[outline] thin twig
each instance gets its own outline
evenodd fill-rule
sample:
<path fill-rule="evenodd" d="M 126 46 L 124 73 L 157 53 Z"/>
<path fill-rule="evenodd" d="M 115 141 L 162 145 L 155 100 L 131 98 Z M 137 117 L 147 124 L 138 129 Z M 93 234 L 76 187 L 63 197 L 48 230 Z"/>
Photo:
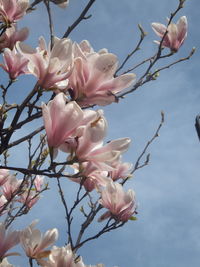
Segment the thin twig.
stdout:
<path fill-rule="evenodd" d="M 37 91 L 38 87 L 38 86 L 37 82 L 33 89 L 23 101 L 20 106 L 18 106 L 17 110 L 9 128 L 9 130 L 5 138 L 4 139 L 2 144 L 0 153 L 1 153 L 6 149 L 7 149 L 8 144 L 11 137 L 15 130 L 15 127 L 23 111 L 26 106 L 26 104 L 30 101 Z"/>
<path fill-rule="evenodd" d="M 141 164 L 140 163 L 141 160 L 146 153 L 148 148 L 149 148 L 149 147 L 159 135 L 160 130 L 163 125 L 164 121 L 164 113 L 162 110 L 161 115 L 161 120 L 158 127 L 155 132 L 151 139 L 148 141 L 143 150 L 136 161 L 136 162 L 131 173 L 132 174 L 137 170 L 142 168 L 148 165 L 150 158 L 150 154 L 147 154 L 145 161 Z M 124 183 L 130 178 L 126 178 L 126 180 L 125 178 L 121 184 L 124 185 Z"/>
<path fill-rule="evenodd" d="M 23 168 L 10 166 L 6 166 L 0 165 L 0 169 L 6 169 L 16 171 L 22 173 L 22 174 L 31 175 L 33 174 L 38 175 L 46 176 L 50 178 L 61 178 L 59 177 L 73 178 L 73 176 L 63 173 L 59 172 L 55 173 L 51 173 L 49 169 L 41 169 L 43 170 L 31 169 Z"/>
<path fill-rule="evenodd" d="M 44 126 L 42 126 L 40 127 L 31 133 L 11 143 L 7 146 L 7 149 L 17 145 L 23 142 L 28 140 L 29 139 L 33 137 L 37 134 L 43 130 L 44 130 Z"/>
<path fill-rule="evenodd" d="M 190 53 L 187 57 L 181 58 L 174 62 L 173 62 L 170 64 L 166 66 L 160 68 L 151 74 L 152 78 L 153 77 L 161 71 L 171 67 L 172 66 L 178 63 L 188 60 L 192 57 L 195 52 L 195 48 L 193 48 Z"/>
<path fill-rule="evenodd" d="M 189 55 L 184 58 L 182 58 L 176 61 L 158 69 L 152 73 L 150 73 L 150 69 L 152 68 L 154 64 L 151 64 L 150 62 L 151 68 L 148 68 L 147 72 L 146 70 L 145 72 L 132 88 L 124 92 L 115 97 L 119 98 L 123 98 L 126 95 L 131 93 L 138 89 L 139 87 L 150 81 L 152 81 L 156 79 L 156 75 L 161 71 L 171 67 L 172 66 L 181 62 L 189 60 L 194 53 L 195 51 L 195 49 L 193 48 Z M 166 56 L 162 56 L 163 59 Z"/>
<path fill-rule="evenodd" d="M 163 35 L 158 47 L 157 52 L 154 57 L 150 60 L 149 61 L 149 65 L 142 76 L 139 79 L 135 85 L 129 90 L 125 92 L 123 92 L 117 96 L 115 97 L 119 98 L 123 98 L 126 95 L 133 92 L 145 83 L 151 80 L 154 80 L 150 73 L 150 72 L 152 68 L 157 62 L 160 59 L 171 56 L 174 53 L 172 53 L 162 56 L 163 47 L 163 43 L 165 38 L 168 33 L 168 31 L 167 29 L 170 24 L 177 13 L 182 7 L 183 9 L 183 0 L 179 0 L 179 4 L 176 10 L 172 13 L 171 13 L 164 35 Z M 145 76 L 146 78 L 144 82 L 144 80 Z M 183 61 L 183 59 L 180 60 Z M 177 64 L 179 62 L 178 60 Z M 164 68 L 166 68 L 165 66 Z"/>
<path fill-rule="evenodd" d="M 69 213 L 67 204 L 65 199 L 64 194 L 62 190 L 61 183 L 60 185 L 60 181 L 61 180 L 57 179 L 57 183 L 59 191 L 59 193 L 62 203 L 64 207 L 66 219 L 67 221 L 67 225 L 68 241 L 71 245 L 72 248 L 73 246 L 73 241 L 71 233 L 71 227 L 72 219 Z"/>
<path fill-rule="evenodd" d="M 161 120 L 159 125 L 155 133 L 152 138 L 148 141 L 142 152 L 138 158 L 133 169 L 131 173 L 132 174 L 138 169 L 142 167 L 140 164 L 140 161 L 145 154 L 148 148 L 153 142 L 158 136 L 159 138 L 159 132 L 164 122 L 164 112 L 161 112 Z M 149 163 L 147 161 L 147 163 L 145 165 Z"/>
<path fill-rule="evenodd" d="M 91 17 L 91 15 L 86 17 L 86 14 L 89 10 L 96 0 L 89 0 L 88 4 L 86 6 L 83 11 L 82 11 L 80 15 L 71 26 L 70 25 L 65 33 L 64 32 L 63 38 L 67 38 L 69 35 L 77 26 L 82 20 L 85 20 Z"/>
<path fill-rule="evenodd" d="M 3 101 L 3 105 L 7 104 L 6 99 L 6 95 L 9 88 L 12 84 L 13 84 L 14 80 L 9 80 L 8 84 L 5 88 L 2 84 L 0 87 L 2 88 L 2 95 Z"/>
<path fill-rule="evenodd" d="M 49 0 L 45 0 L 44 2 L 47 10 L 49 22 L 50 37 L 51 43 L 51 49 L 52 49 L 54 42 L 54 32 L 53 34 L 54 30 L 52 17 L 50 5 L 50 1 Z"/>
<path fill-rule="evenodd" d="M 113 230 L 115 230 L 121 227 L 126 223 L 124 222 L 120 222 L 120 223 L 116 221 L 110 225 L 109 224 L 110 220 L 108 220 L 108 221 L 105 226 L 104 226 L 102 230 L 101 230 L 96 234 L 88 238 L 86 238 L 86 239 L 75 246 L 73 251 L 75 252 L 87 242 L 98 238 L 102 235 Z"/>
<path fill-rule="evenodd" d="M 144 39 L 146 35 L 146 34 L 142 28 L 141 25 L 138 25 L 138 27 L 140 31 L 141 35 L 140 33 L 140 38 L 136 46 L 131 53 L 128 54 L 122 63 L 116 71 L 114 75 L 115 77 L 116 75 L 124 66 L 127 62 L 133 55 L 134 54 L 138 51 L 140 50 L 140 46 Z"/>

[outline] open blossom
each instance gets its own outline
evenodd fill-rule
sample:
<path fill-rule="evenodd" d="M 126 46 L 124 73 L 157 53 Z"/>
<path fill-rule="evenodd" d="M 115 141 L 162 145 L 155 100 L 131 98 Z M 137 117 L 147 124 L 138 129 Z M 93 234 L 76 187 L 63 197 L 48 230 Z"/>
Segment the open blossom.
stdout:
<path fill-rule="evenodd" d="M 70 146 L 73 151 L 72 156 L 75 156 L 81 163 L 85 162 L 89 162 L 96 166 L 100 171 L 104 171 L 113 170 L 112 165 L 114 162 L 119 160 L 121 154 L 127 150 L 130 144 L 130 138 L 123 138 L 112 141 L 103 146 L 103 140 L 106 134 L 107 130 L 107 122 L 101 110 L 100 111 L 84 113 L 82 123 L 84 120 L 85 125 L 81 123 L 72 134 L 65 142 L 60 148 L 62 150 L 66 152 L 70 152 Z"/>
<path fill-rule="evenodd" d="M 47 48 L 46 42 L 42 36 L 39 40 L 39 45 L 36 50 L 27 45 L 23 43 L 17 43 L 17 47 L 19 51 L 23 54 L 23 56 L 29 60 L 28 67 L 29 72 L 38 78 L 38 84 L 42 87 L 46 89 L 61 89 L 65 88 L 68 84 L 68 78 L 71 73 L 72 63 L 72 45 L 71 40 L 65 38 L 61 39 L 55 38 L 54 43 L 52 50 L 50 48 L 50 44 Z"/>
<path fill-rule="evenodd" d="M 76 102 L 70 102 L 66 104 L 66 100 L 64 94 L 60 93 L 55 96 L 53 100 L 48 103 L 47 105 L 43 104 L 42 107 L 42 111 L 45 128 L 47 136 L 48 144 L 50 147 L 54 147 L 57 148 L 63 143 L 64 143 L 67 138 L 80 123 L 82 120 L 83 116 L 83 112 Z"/>
<path fill-rule="evenodd" d="M 8 49 L 10 48 L 5 48 L 3 55 L 4 63 L 6 64 L 0 64 L 1 67 L 8 73 L 11 80 L 15 80 L 19 75 L 27 73 L 27 66 L 28 60 L 18 53 L 14 47 L 13 50 Z"/>
<path fill-rule="evenodd" d="M 25 27 L 19 30 L 17 30 L 17 26 L 16 25 L 12 25 L 11 27 L 6 29 L 6 30 L 0 37 L 0 50 L 1 52 L 4 48 L 8 48 L 12 50 L 13 50 L 14 47 L 17 41 L 25 41 L 23 40 L 27 39 L 29 32 L 28 28 Z"/>
<path fill-rule="evenodd" d="M 103 114 L 103 110 L 83 110 L 83 118 L 78 127 L 74 129 L 74 130 L 71 134 L 59 148 L 63 151 L 67 153 L 71 153 L 73 154 L 76 150 L 78 146 L 83 150 L 85 150 L 84 149 L 85 144 L 88 150 L 88 147 L 89 143 L 82 142 L 82 144 L 80 144 L 80 142 L 79 138 L 83 136 L 85 136 L 83 138 L 86 142 L 87 138 L 92 143 L 96 143 L 100 141 L 100 143 L 105 136 L 107 131 L 107 121 Z"/>
<path fill-rule="evenodd" d="M 14 252 L 8 253 L 7 252 L 13 247 L 17 245 L 20 241 L 20 231 L 12 231 L 8 230 L 6 234 L 6 229 L 4 224 L 2 223 L 0 223 L 0 261 L 4 258 L 8 256 L 16 255 L 20 255 L 19 254 Z"/>
<path fill-rule="evenodd" d="M 45 249 L 54 244 L 58 237 L 58 231 L 56 228 L 46 231 L 47 232 L 43 236 L 39 230 L 34 228 L 37 222 L 38 221 L 34 221 L 34 222 L 21 232 L 20 239 L 21 244 L 28 258 L 38 259 L 45 258 L 50 254 L 50 250 Z"/>
<path fill-rule="evenodd" d="M 107 172 L 103 171 L 98 171 L 96 167 L 90 162 L 85 162 L 79 165 L 74 164 L 72 167 L 76 170 L 77 170 L 80 177 L 72 178 L 70 178 L 70 180 L 83 185 L 86 191 L 90 192 L 95 189 L 99 189 L 97 188 L 101 186 L 106 186 L 107 182 Z"/>
<path fill-rule="evenodd" d="M 14 267 L 14 265 L 10 264 L 7 260 L 7 258 L 4 258 L 2 262 L 0 263 L 0 267 Z"/>
<path fill-rule="evenodd" d="M 68 88 L 72 98 L 76 100 L 81 106 L 87 106 L 95 104 L 104 106 L 116 101 L 116 94 L 120 92 L 124 89 L 130 86 L 136 78 L 135 74 L 127 74 L 121 75 L 115 78 L 114 75 L 117 69 L 118 63 L 117 57 L 113 54 L 109 53 L 105 50 L 100 51 L 99 53 L 91 52 L 92 50 L 86 42 L 81 46 L 75 43 L 73 46 L 73 50 L 75 58 L 73 71 L 69 79 L 69 83 Z M 86 51 L 88 48 L 88 54 Z"/>
<path fill-rule="evenodd" d="M 29 0 L 1 0 L 0 3 L 0 21 L 5 23 L 8 25 L 19 20 L 20 19 L 24 16 L 29 5 Z"/>
<path fill-rule="evenodd" d="M 54 246 L 52 250 L 51 249 L 51 253 L 49 256 L 49 260 L 47 261 L 39 261 L 40 265 L 44 267 L 85 267 L 85 265 L 83 262 L 81 256 L 80 258 L 75 260 L 75 258 L 76 258 L 71 249 L 71 247 L 72 246 L 68 245 L 65 247 L 61 247 L 61 248 Z"/>
<path fill-rule="evenodd" d="M 117 183 L 114 183 L 111 179 L 107 184 L 106 188 L 101 192 L 101 198 L 99 201 L 101 205 L 109 210 L 100 217 L 99 220 L 100 221 L 110 217 L 112 217 L 119 221 L 126 221 L 135 213 L 136 207 L 135 199 L 135 195 L 134 191 L 129 189 L 128 192 L 125 192 L 121 184 Z"/>
<path fill-rule="evenodd" d="M 107 144 L 103 145 L 103 142 L 94 143 L 87 139 L 83 136 L 79 138 L 79 146 L 78 146 L 76 151 L 76 155 L 79 160 L 79 161 L 86 162 L 92 162 L 99 170 L 108 171 L 113 170 L 113 169 L 112 165 L 120 159 L 122 153 L 123 153 L 127 150 L 129 146 L 131 141 L 130 138 L 124 138 L 113 140 Z"/>
<path fill-rule="evenodd" d="M 102 143 L 107 131 L 107 122 L 101 111 L 97 111 L 96 114 L 95 118 L 92 119 L 92 120 L 81 127 L 78 128 L 76 133 L 78 142 L 77 141 L 76 156 L 80 159 L 81 159 L 83 155 L 84 158 L 88 152 L 89 151 L 93 150 L 93 148 Z"/>
<path fill-rule="evenodd" d="M 177 52 L 180 47 L 183 43 L 187 36 L 187 18 L 184 16 L 182 16 L 178 21 L 176 24 L 172 23 L 171 22 L 167 28 L 165 25 L 158 23 L 152 23 L 152 27 L 155 32 L 158 36 L 162 38 L 164 35 L 167 30 L 167 34 L 166 34 L 162 43 L 163 46 L 166 47 L 170 48 L 172 52 Z M 157 41 L 155 41 L 158 43 L 161 43 Z"/>

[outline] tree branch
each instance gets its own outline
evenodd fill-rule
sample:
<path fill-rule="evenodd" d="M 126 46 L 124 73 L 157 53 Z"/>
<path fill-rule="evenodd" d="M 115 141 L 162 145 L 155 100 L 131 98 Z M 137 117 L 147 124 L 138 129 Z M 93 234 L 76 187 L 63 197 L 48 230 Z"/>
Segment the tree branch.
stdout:
<path fill-rule="evenodd" d="M 83 11 L 82 11 L 80 15 L 72 25 L 68 27 L 67 31 L 64 33 L 63 38 L 67 38 L 69 35 L 77 26 L 81 21 L 87 19 L 91 17 L 91 15 L 86 17 L 86 14 L 91 7 L 94 3 L 97 0 L 89 0 L 88 4 L 86 6 Z"/>

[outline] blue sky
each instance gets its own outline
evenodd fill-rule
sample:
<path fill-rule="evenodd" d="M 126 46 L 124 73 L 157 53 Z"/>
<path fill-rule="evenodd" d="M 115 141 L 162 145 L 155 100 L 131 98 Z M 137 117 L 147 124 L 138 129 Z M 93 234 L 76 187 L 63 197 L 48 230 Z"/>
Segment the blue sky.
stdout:
<path fill-rule="evenodd" d="M 188 55 L 194 45 L 197 49 L 191 60 L 175 66 L 161 73 L 157 81 L 151 82 L 129 95 L 117 104 L 113 104 L 105 108 L 105 114 L 109 122 L 108 140 L 123 137 L 130 137 L 133 145 L 123 159 L 134 163 L 148 141 L 154 133 L 160 121 L 160 110 L 165 111 L 165 123 L 160 132 L 160 136 L 150 147 L 151 158 L 149 166 L 137 171 L 126 187 L 135 189 L 138 205 L 138 220 L 134 222 L 129 222 L 122 228 L 85 245 L 80 251 L 85 263 L 90 264 L 104 263 L 106 267 L 116 266 L 123 267 L 198 267 L 200 260 L 200 163 L 200 144 L 194 126 L 195 117 L 200 111 L 200 96 L 199 67 L 200 57 L 198 48 L 200 43 L 199 34 L 199 18 L 200 2 L 196 0 L 187 0 L 184 7 L 174 20 L 177 21 L 181 15 L 187 15 L 189 27 L 188 37 L 178 53 L 174 56 L 174 60 Z M 125 0 L 121 1 L 111 0 L 97 0 L 88 14 L 92 14 L 92 18 L 81 23 L 70 36 L 71 39 L 78 42 L 84 39 L 88 39 L 96 51 L 106 46 L 110 52 L 117 54 L 120 61 L 133 49 L 139 37 L 137 25 L 139 22 L 148 33 L 140 52 L 133 58 L 130 64 L 134 65 L 155 52 L 156 46 L 153 42 L 157 38 L 149 25 L 153 22 L 160 22 L 165 24 L 167 16 L 176 8 L 178 1 L 174 0 Z M 16 225 L 20 228 L 24 227 L 35 218 L 40 218 L 39 228 L 45 230 L 56 226 L 60 232 L 60 237 L 57 244 L 62 246 L 65 239 L 65 223 L 63 211 L 55 192 L 49 192 L 45 193 L 40 203 L 33 208 L 29 216 L 18 221 Z M 52 4 L 55 23 L 56 36 L 61 37 L 67 28 L 75 19 L 87 1 L 71 0 L 68 9 L 62 10 Z M 40 4 L 37 11 L 26 17 L 20 24 L 30 26 L 30 36 L 27 42 L 35 47 L 39 36 L 43 35 L 48 39 L 48 25 L 44 7 Z M 73 197 L 75 185 L 68 181 L 64 181 L 69 198 Z M 19 90 L 28 90 L 28 80 L 22 77 L 21 84 Z M 16 263 L 22 266 L 26 266 L 23 260 L 18 259 Z M 19 165 L 24 163 L 17 159 Z M 52 180 L 52 188 L 55 190 Z"/>

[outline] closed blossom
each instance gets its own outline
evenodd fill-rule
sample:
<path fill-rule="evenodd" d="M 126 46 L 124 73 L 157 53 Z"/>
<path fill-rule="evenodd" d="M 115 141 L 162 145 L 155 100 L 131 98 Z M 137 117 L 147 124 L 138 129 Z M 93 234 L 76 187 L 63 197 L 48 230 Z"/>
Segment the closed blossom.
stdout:
<path fill-rule="evenodd" d="M 13 50 L 8 49 L 10 48 L 5 48 L 3 55 L 4 63 L 5 64 L 0 64 L 0 65 L 8 74 L 11 80 L 14 80 L 20 75 L 27 73 L 27 66 L 28 60 L 18 53 L 14 47 Z"/>
<path fill-rule="evenodd" d="M 44 177 L 39 175 L 37 175 L 34 180 L 34 187 L 35 185 L 36 192 L 40 192 L 41 191 L 44 184 Z"/>
<path fill-rule="evenodd" d="M 56 148 L 60 146 L 70 135 L 77 126 L 81 123 L 83 116 L 83 112 L 76 102 L 70 102 L 66 104 L 66 99 L 63 93 L 60 93 L 55 96 L 53 100 L 48 103 L 47 105 L 45 104 L 42 105 L 42 111 L 45 128 L 47 136 L 48 144 L 50 147 L 54 147 Z"/>

